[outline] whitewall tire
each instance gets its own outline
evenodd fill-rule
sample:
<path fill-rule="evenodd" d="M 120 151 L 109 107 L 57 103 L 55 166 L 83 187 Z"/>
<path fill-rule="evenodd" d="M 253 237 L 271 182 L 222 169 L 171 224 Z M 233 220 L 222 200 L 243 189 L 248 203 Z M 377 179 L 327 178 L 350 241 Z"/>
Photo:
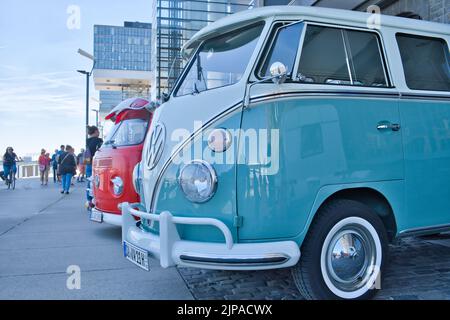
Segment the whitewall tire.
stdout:
<path fill-rule="evenodd" d="M 313 222 L 303 243 L 301 260 L 292 272 L 294 280 L 301 294 L 307 299 L 366 299 L 372 297 L 379 288 L 381 274 L 384 269 L 388 248 L 387 234 L 381 219 L 368 207 L 361 203 L 350 200 L 336 200 L 322 208 Z"/>

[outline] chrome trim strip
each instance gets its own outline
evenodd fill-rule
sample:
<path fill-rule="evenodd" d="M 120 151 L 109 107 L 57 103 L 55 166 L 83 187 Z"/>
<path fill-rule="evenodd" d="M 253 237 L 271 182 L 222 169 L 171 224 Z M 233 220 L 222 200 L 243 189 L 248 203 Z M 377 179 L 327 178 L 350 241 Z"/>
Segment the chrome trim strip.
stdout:
<path fill-rule="evenodd" d="M 450 92 L 448 95 L 444 95 L 429 93 L 430 94 L 420 93 L 401 93 L 400 95 L 400 99 L 405 100 L 409 100 L 407 99 L 414 100 L 421 100 L 419 99 L 426 100 L 439 100 L 446 101 L 450 103 Z"/>
<path fill-rule="evenodd" d="M 424 235 L 434 233 L 438 233 L 450 231 L 450 224 L 441 224 L 443 225 L 439 225 L 428 227 L 423 227 L 408 229 L 400 232 L 398 236 L 400 238 L 414 236 Z"/>
<path fill-rule="evenodd" d="M 291 258 L 283 254 L 274 254 L 262 256 L 246 257 L 238 256 L 234 257 L 230 257 L 224 258 L 223 256 L 209 255 L 200 255 L 193 253 L 185 253 L 180 256 L 180 260 L 187 263 L 214 265 L 243 266 L 275 265 L 282 264 L 288 261 Z"/>

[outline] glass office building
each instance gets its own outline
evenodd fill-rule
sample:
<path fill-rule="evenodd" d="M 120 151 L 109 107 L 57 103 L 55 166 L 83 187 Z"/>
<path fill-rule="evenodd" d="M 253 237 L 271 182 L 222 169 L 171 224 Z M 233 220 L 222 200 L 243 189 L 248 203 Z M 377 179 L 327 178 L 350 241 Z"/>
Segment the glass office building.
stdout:
<path fill-rule="evenodd" d="M 94 54 L 95 60 L 94 79 L 96 83 L 96 87 L 100 92 L 100 113 L 103 116 L 124 99 L 131 97 L 139 97 L 150 98 L 151 42 L 151 24 L 139 22 L 124 22 L 124 26 L 94 25 Z M 145 74 L 148 74 L 149 79 L 145 79 Z"/>
<path fill-rule="evenodd" d="M 151 29 L 151 24 L 147 23 L 133 22 L 125 22 L 123 26 L 94 25 L 94 54 L 96 61 L 96 69 L 130 70 L 150 71 Z"/>
<path fill-rule="evenodd" d="M 253 7 L 262 6 L 265 1 L 251 0 L 153 0 L 152 35 L 152 68 L 153 72 L 152 81 L 152 97 L 158 97 L 172 87 L 176 79 L 182 70 L 183 66 L 180 49 L 184 44 L 188 40 L 198 31 L 210 23 L 228 15 L 243 10 L 247 10 Z"/>

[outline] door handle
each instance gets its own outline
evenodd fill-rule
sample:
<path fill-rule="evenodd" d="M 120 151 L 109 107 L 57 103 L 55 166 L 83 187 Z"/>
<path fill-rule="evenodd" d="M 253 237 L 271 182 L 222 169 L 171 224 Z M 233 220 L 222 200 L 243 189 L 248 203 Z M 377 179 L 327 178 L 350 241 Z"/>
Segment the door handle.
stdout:
<path fill-rule="evenodd" d="M 377 130 L 386 130 L 399 131 L 401 128 L 400 124 L 395 124 L 388 122 L 382 122 L 377 125 Z"/>

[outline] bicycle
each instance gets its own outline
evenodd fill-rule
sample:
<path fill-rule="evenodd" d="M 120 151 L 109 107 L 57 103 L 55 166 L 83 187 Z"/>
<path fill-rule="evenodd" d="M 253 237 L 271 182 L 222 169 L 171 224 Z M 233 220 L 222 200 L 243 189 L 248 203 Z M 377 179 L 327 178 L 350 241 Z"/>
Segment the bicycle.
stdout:
<path fill-rule="evenodd" d="M 13 168 L 11 168 L 6 176 L 6 182 L 8 189 L 10 189 L 15 190 L 16 180 L 16 178 L 15 173 Z"/>

